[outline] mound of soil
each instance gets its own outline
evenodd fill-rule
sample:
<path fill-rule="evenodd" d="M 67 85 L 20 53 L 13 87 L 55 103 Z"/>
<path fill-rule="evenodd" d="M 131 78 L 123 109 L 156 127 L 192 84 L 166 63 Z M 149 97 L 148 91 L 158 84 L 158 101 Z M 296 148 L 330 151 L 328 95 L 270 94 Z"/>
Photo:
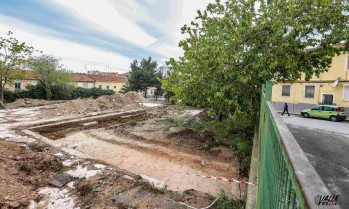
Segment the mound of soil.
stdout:
<path fill-rule="evenodd" d="M 180 146 L 185 146 L 192 149 L 198 149 L 207 150 L 213 147 L 214 145 L 214 139 L 212 133 L 211 133 L 207 131 L 197 131 L 192 129 L 186 128 L 182 129 L 180 129 L 180 130 L 173 133 L 167 134 L 166 137 L 172 139 L 176 139 L 178 144 L 182 145 Z"/>
<path fill-rule="evenodd" d="M 136 92 L 132 91 L 128 92 L 123 96 L 126 97 L 138 102 L 142 102 L 145 101 L 145 98 L 140 94 Z"/>
<path fill-rule="evenodd" d="M 113 95 L 109 95 L 101 96 L 96 99 L 88 98 L 90 99 L 83 99 L 71 100 L 61 105 L 55 110 L 50 110 L 51 115 L 67 115 L 84 114 L 92 112 L 95 112 L 107 110 L 124 110 L 122 111 L 128 110 L 137 109 L 141 107 L 136 101 L 128 97 L 117 94 Z"/>
<path fill-rule="evenodd" d="M 45 152 L 35 152 L 30 147 L 23 145 L 21 146 L 15 143 L 11 142 L 0 141 L 0 208 L 24 208 L 28 206 L 31 200 L 37 200 L 42 197 L 37 193 L 36 189 L 47 184 L 45 180 L 49 178 L 56 172 L 60 171 L 63 167 L 60 161 Z M 43 151 L 50 148 L 46 146 L 45 150 L 42 145 Z"/>
<path fill-rule="evenodd" d="M 25 98 L 23 99 L 18 99 L 14 102 L 11 103 L 7 103 L 6 106 L 7 108 L 12 109 L 22 107 L 28 107 L 41 106 L 50 104 L 58 102 L 56 101 L 50 101 L 39 99 L 33 99 Z"/>

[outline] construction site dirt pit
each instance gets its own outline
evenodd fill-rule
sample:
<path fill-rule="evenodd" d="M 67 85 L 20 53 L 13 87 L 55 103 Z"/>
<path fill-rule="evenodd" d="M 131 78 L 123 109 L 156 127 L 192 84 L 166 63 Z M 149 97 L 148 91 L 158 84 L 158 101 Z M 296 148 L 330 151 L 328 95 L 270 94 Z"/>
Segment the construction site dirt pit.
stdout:
<path fill-rule="evenodd" d="M 26 175 L 31 175 L 41 182 L 38 189 L 34 180 L 28 181 L 23 185 L 14 175 L 11 182 L 19 181 L 18 188 L 24 187 L 36 192 L 31 195 L 27 195 L 23 203 L 26 207 L 29 199 L 34 201 L 30 208 L 39 208 L 43 205 L 60 204 L 63 200 L 68 208 L 81 207 L 101 208 L 105 207 L 132 208 L 187 208 L 177 202 L 183 202 L 196 207 L 204 207 L 212 203 L 222 189 L 229 196 L 239 197 L 239 184 L 220 180 L 224 178 L 237 179 L 236 168 L 236 157 L 231 149 L 215 145 L 212 134 L 204 131 L 198 131 L 186 128 L 185 123 L 198 123 L 208 120 L 207 115 L 201 110 L 190 108 L 180 108 L 176 106 L 160 106 L 154 105 L 149 108 L 134 108 L 127 111 L 110 110 L 102 112 L 94 112 L 86 114 L 58 116 L 51 118 L 45 118 L 41 113 L 48 108 L 15 109 L 1 113 L 5 121 L 0 121 L 2 133 L 0 138 L 4 137 L 8 140 L 16 140 L 21 143 L 16 145 L 23 148 L 28 145 L 33 152 L 44 154 L 48 160 L 59 158 L 64 168 L 55 166 L 54 173 L 47 173 L 39 171 L 32 172 L 35 168 L 18 165 L 11 173 L 3 173 L 4 183 L 3 188 L 8 187 L 6 179 L 11 177 L 13 173 L 22 172 Z M 97 172 L 95 177 L 75 180 L 59 189 L 53 188 L 45 182 L 73 168 L 80 172 Z M 18 205 L 18 199 L 5 196 L 0 196 L 0 206 L 6 208 Z M 89 162 L 106 165 L 109 169 L 98 171 Z M 11 165 L 11 161 L 4 161 L 0 160 L 8 169 Z M 20 153 L 10 155 L 19 155 L 23 158 L 31 157 L 25 153 Z M 153 183 L 141 183 L 145 179 L 150 179 Z M 6 156 L 7 151 L 0 146 L 2 153 Z M 35 148 L 29 144 L 37 144 L 41 145 Z M 241 187 L 244 193 L 246 184 Z M 119 173 L 116 178 L 113 172 Z M 74 188 L 70 188 L 71 184 L 75 184 Z M 99 182 L 104 182 L 101 186 Z"/>
<path fill-rule="evenodd" d="M 236 160 L 233 152 L 228 148 L 214 146 L 212 134 L 202 131 L 194 131 L 181 126 L 182 120 L 188 120 L 188 116 L 198 115 L 201 111 L 188 111 L 186 115 L 176 110 L 165 111 L 160 109 L 152 112 L 142 112 L 111 118 L 76 122 L 72 123 L 68 121 L 29 128 L 25 133 L 38 138 L 42 141 L 65 152 L 81 158 L 99 160 L 108 164 L 138 175 L 145 175 L 165 183 L 167 190 L 182 192 L 189 190 L 194 190 L 216 196 L 223 190 L 230 196 L 237 196 L 239 192 L 238 184 L 219 180 L 208 179 L 209 176 L 231 178 L 236 179 Z"/>

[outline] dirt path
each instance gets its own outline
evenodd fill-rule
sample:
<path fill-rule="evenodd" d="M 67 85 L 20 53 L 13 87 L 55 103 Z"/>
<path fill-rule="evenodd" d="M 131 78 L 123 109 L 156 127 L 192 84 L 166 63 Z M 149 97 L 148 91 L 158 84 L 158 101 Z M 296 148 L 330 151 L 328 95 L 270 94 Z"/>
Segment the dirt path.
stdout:
<path fill-rule="evenodd" d="M 188 189 L 192 189 L 211 194 L 215 196 L 223 189 L 230 194 L 237 194 L 237 185 L 221 181 L 216 181 L 186 174 L 189 173 L 204 175 L 212 175 L 229 177 L 229 173 L 232 169 L 231 164 L 219 162 L 209 162 L 205 161 L 206 164 L 211 165 L 206 167 L 200 163 L 205 160 L 198 156 L 167 149 L 159 146 L 155 146 L 140 142 L 133 142 L 127 139 L 113 137 L 119 144 L 112 144 L 92 136 L 88 131 L 83 131 L 69 136 L 63 139 L 55 140 L 49 140 L 48 143 L 70 153 L 83 157 L 101 160 L 107 163 L 137 174 L 143 174 L 157 179 L 163 181 L 167 184 L 167 189 L 175 191 L 183 191 Z M 160 152 L 167 153 L 171 153 L 170 157 L 161 155 Z M 138 148 L 146 148 L 145 151 L 133 147 L 138 145 Z M 131 147 L 127 146 L 132 143 Z M 153 150 L 154 152 L 148 151 Z"/>
<path fill-rule="evenodd" d="M 179 110 L 176 106 L 165 107 L 153 107 L 148 109 L 148 113 L 141 117 L 131 118 L 126 120 L 104 121 L 98 122 L 98 126 L 89 127 L 85 130 L 73 127 L 59 129 L 40 133 L 48 137 L 26 130 L 19 131 L 18 128 L 31 126 L 49 122 L 66 121 L 79 117 L 89 117 L 89 115 L 82 115 L 74 116 L 68 115 L 51 118 L 45 118 L 44 112 L 47 107 L 26 108 L 0 111 L 0 140 L 19 142 L 19 146 L 26 144 L 34 145 L 39 142 L 44 142 L 54 152 L 43 154 L 51 156 L 55 159 L 57 153 L 63 151 L 64 159 L 76 156 L 81 159 L 79 164 L 73 166 L 85 165 L 87 161 L 95 160 L 121 170 L 118 179 L 113 178 L 112 169 L 93 180 L 74 180 L 75 183 L 84 182 L 90 187 L 102 189 L 92 204 L 97 208 L 108 205 L 113 206 L 118 205 L 145 208 L 142 204 L 162 204 L 164 195 L 174 199 L 203 206 L 208 205 L 224 188 L 226 195 L 238 197 L 238 184 L 206 178 L 194 175 L 221 177 L 236 179 L 235 167 L 235 157 L 232 149 L 214 146 L 212 136 L 208 133 L 200 131 L 194 131 L 183 126 L 187 121 L 201 121 L 197 117 L 199 110 Z M 57 202 L 64 200 L 63 196 L 68 198 L 71 204 L 88 205 L 95 193 L 91 192 L 86 195 L 81 195 L 79 188 L 71 188 L 66 186 L 60 189 L 54 189 L 56 193 L 65 193 L 62 197 L 55 197 L 45 193 L 48 188 L 49 194 L 53 188 L 47 187 L 39 189 L 26 199 L 25 205 L 39 192 L 44 192 L 47 197 Z M 166 183 L 165 193 L 155 194 L 161 199 L 157 200 L 150 198 L 153 191 L 152 187 L 144 186 L 141 180 L 136 180 L 138 175 L 144 175 Z M 15 197 L 6 201 L 0 194 L 0 202 L 9 205 L 21 198 Z M 178 204 L 168 199 L 165 205 L 177 208 Z M 34 204 L 44 205 L 51 204 L 47 199 L 43 199 Z M 41 173 L 36 171 L 35 178 L 45 182 Z M 98 187 L 102 177 L 109 180 L 104 180 L 108 186 Z M 128 187 L 124 190 L 124 181 L 120 182 L 120 178 L 129 181 Z M 32 186 L 21 185 L 20 181 L 17 187 L 23 187 L 23 191 Z M 132 176 L 133 180 L 127 180 L 123 172 Z M 11 173 L 4 172 L 4 178 L 10 178 Z M 19 168 L 15 167 L 13 172 L 16 173 Z M 51 177 L 58 173 L 50 173 Z M 3 188 L 7 186 L 4 180 Z M 140 198 L 141 193 L 146 196 Z M 63 170 L 69 169 L 64 166 Z M 17 180 L 13 179 L 14 185 Z M 141 203 L 133 204 L 137 201 Z"/>

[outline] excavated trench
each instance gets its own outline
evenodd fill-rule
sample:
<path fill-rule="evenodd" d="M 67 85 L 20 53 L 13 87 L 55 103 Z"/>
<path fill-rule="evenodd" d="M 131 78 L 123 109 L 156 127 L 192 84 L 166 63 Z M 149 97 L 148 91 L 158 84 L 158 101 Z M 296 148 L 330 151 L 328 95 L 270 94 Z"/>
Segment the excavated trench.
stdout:
<path fill-rule="evenodd" d="M 166 183 L 169 190 L 178 191 L 183 191 L 192 189 L 211 194 L 217 196 L 222 188 L 228 195 L 238 195 L 238 186 L 235 184 L 199 177 L 195 175 L 223 177 L 234 178 L 235 174 L 233 159 L 231 155 L 223 157 L 205 151 L 191 150 L 185 149 L 177 142 L 172 138 L 167 138 L 160 132 L 155 132 L 156 128 L 152 129 L 146 130 L 149 134 L 144 136 L 124 130 L 122 126 L 131 121 L 133 122 L 146 121 L 154 116 L 143 110 L 137 110 L 125 112 L 105 114 L 63 121 L 59 121 L 28 127 L 22 131 L 26 134 L 30 135 L 64 151 L 82 158 L 102 160 L 107 163 L 136 174 L 143 174 L 157 179 Z"/>

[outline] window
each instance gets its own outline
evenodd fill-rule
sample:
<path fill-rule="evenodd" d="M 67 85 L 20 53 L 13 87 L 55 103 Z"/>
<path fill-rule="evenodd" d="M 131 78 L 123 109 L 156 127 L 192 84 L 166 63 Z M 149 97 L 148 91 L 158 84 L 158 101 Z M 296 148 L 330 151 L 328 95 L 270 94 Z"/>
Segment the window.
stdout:
<path fill-rule="evenodd" d="M 117 87 L 117 84 L 114 84 L 114 89 L 118 88 Z"/>
<path fill-rule="evenodd" d="M 314 98 L 315 94 L 315 86 L 305 86 L 305 98 Z"/>
<path fill-rule="evenodd" d="M 83 83 L 79 82 L 78 84 L 78 88 L 79 87 L 83 88 Z"/>
<path fill-rule="evenodd" d="M 94 87 L 93 83 L 88 83 L 88 88 L 90 89 Z"/>
<path fill-rule="evenodd" d="M 336 108 L 331 107 L 327 106 L 323 106 L 323 110 L 326 111 L 336 111 Z"/>
<path fill-rule="evenodd" d="M 21 83 L 19 82 L 15 82 L 15 89 L 21 89 Z"/>
<path fill-rule="evenodd" d="M 102 89 L 102 84 L 99 84 L 99 89 Z"/>
<path fill-rule="evenodd" d="M 345 101 L 349 101 L 349 86 L 344 86 L 343 98 Z"/>
<path fill-rule="evenodd" d="M 107 89 L 110 89 L 110 85 L 108 83 L 106 86 Z"/>
<path fill-rule="evenodd" d="M 282 96 L 290 96 L 290 85 L 283 85 L 282 88 Z"/>
<path fill-rule="evenodd" d="M 321 106 L 318 106 L 311 108 L 311 110 L 321 110 L 322 107 Z"/>

